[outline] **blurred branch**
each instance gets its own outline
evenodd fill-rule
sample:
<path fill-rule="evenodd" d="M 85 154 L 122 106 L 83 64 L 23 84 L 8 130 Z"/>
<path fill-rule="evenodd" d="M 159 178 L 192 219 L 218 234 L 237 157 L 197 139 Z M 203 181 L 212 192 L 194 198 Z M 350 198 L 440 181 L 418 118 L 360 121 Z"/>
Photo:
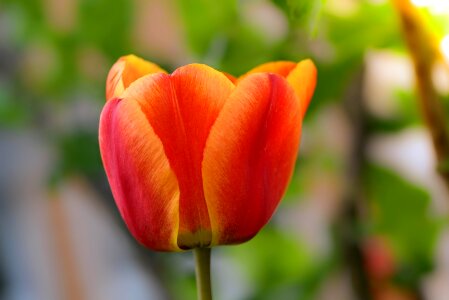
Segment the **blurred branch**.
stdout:
<path fill-rule="evenodd" d="M 58 195 L 54 194 L 49 204 L 50 206 L 50 217 L 51 227 L 53 231 L 52 234 L 55 240 L 56 257 L 61 267 L 60 273 L 61 275 L 60 279 L 62 283 L 62 287 L 65 299 L 70 300 L 84 299 L 86 297 L 79 270 L 76 261 L 76 257 L 70 236 L 66 217 L 64 216 L 64 212 L 62 206 L 62 202 Z"/>
<path fill-rule="evenodd" d="M 449 133 L 446 120 L 445 112 L 442 100 L 435 88 L 432 76 L 435 63 L 444 61 L 438 46 L 438 39 L 427 23 L 420 11 L 407 0 L 392 0 L 400 19 L 404 38 L 413 61 L 414 66 L 421 109 L 424 118 L 431 135 L 437 158 L 437 169 L 449 189 Z"/>
<path fill-rule="evenodd" d="M 346 263 L 349 269 L 354 292 L 356 299 L 365 300 L 373 299 L 373 290 L 369 275 L 366 268 L 365 257 L 362 247 L 363 231 L 363 211 L 365 210 L 363 194 L 363 177 L 367 164 L 366 152 L 367 144 L 371 134 L 369 123 L 369 115 L 366 110 L 363 92 L 365 77 L 365 69 L 363 66 L 350 85 L 345 98 L 345 108 L 349 119 L 350 127 L 353 131 L 351 149 L 347 161 L 347 172 L 345 178 L 345 188 L 344 203 L 340 217 L 338 221 L 338 236 Z M 418 286 L 410 290 L 416 300 L 424 299 L 422 293 Z"/>
<path fill-rule="evenodd" d="M 345 196 L 342 212 L 338 221 L 337 227 L 337 232 L 345 260 L 350 272 L 354 293 L 357 299 L 367 300 L 372 299 L 368 278 L 364 265 L 364 259 L 361 247 L 361 238 L 360 233 L 361 223 L 360 219 L 361 199 L 362 174 L 366 159 L 365 151 L 367 139 L 367 132 L 366 115 L 363 98 L 364 68 L 357 75 L 354 82 L 352 83 L 345 99 L 345 105 L 352 130 L 353 128 L 351 150 L 348 158 L 346 179 L 345 186 Z"/>

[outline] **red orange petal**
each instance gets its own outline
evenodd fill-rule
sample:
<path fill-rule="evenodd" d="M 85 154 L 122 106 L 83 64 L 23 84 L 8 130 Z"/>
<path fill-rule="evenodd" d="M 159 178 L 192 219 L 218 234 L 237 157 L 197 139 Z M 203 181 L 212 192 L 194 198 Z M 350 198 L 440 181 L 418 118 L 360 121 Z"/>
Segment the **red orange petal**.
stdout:
<path fill-rule="evenodd" d="M 136 101 L 128 100 L 111 99 L 105 106 L 100 118 L 99 139 L 101 155 L 114 198 L 121 214 L 130 231 L 136 239 L 146 246 L 155 250 L 166 251 L 174 251 L 179 250 L 177 245 L 179 188 L 175 175 L 164 152 L 162 143 L 155 133 Z"/>
<path fill-rule="evenodd" d="M 108 100 L 114 97 L 119 97 L 128 86 L 133 82 L 139 78 L 145 75 L 155 73 L 166 73 L 165 71 L 155 64 L 144 60 L 134 55 L 128 55 L 120 58 L 112 67 L 109 73 L 107 78 L 106 89 L 106 99 Z"/>
<path fill-rule="evenodd" d="M 213 232 L 213 244 L 230 244 L 243 242 L 255 235 L 270 218 L 284 193 L 293 171 L 298 149 L 301 129 L 301 118 L 298 100 L 293 89 L 284 78 L 274 74 L 259 74 L 248 75 L 238 85 L 227 101 L 211 130 L 204 152 L 203 167 L 204 192 L 209 210 Z"/>
<path fill-rule="evenodd" d="M 124 99 L 132 99 L 138 102 L 156 134 L 162 142 L 165 152 L 178 180 L 180 189 L 178 245 L 182 248 L 190 248 L 209 245 L 211 241 L 211 235 L 208 209 L 204 198 L 201 168 L 204 147 L 211 127 L 214 123 L 226 100 L 235 87 L 222 73 L 204 65 L 193 64 L 179 68 L 172 75 L 158 74 L 143 77 L 130 86 L 123 95 Z"/>

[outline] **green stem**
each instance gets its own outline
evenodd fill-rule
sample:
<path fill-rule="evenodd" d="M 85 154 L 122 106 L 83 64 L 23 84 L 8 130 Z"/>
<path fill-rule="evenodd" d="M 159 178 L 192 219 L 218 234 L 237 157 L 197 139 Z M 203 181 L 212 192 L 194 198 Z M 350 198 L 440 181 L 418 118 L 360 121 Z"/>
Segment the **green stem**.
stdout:
<path fill-rule="evenodd" d="M 196 280 L 197 286 L 198 300 L 212 300 L 212 295 L 210 275 L 210 262 L 211 248 L 194 248 L 194 252 L 196 267 Z"/>

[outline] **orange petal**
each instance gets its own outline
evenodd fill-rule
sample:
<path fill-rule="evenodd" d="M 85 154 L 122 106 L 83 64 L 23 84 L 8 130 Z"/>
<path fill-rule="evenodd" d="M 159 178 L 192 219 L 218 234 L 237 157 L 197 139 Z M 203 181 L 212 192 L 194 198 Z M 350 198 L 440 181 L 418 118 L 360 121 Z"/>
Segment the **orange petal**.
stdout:
<path fill-rule="evenodd" d="M 194 64 L 179 68 L 172 75 L 158 74 L 143 77 L 127 89 L 123 95 L 124 99 L 132 99 L 138 102 L 156 134 L 162 142 L 165 152 L 178 180 L 180 190 L 178 246 L 185 249 L 201 246 L 208 246 L 211 242 L 211 230 L 208 210 L 204 196 L 201 166 L 205 144 L 211 128 L 214 123 L 226 100 L 236 86 L 221 73 L 204 65 Z"/>
<path fill-rule="evenodd" d="M 165 71 L 155 64 L 144 60 L 134 55 L 128 55 L 120 58 L 112 67 L 109 73 L 107 78 L 106 89 L 106 99 L 108 100 L 114 97 L 120 97 L 123 92 L 127 89 L 130 84 L 139 78 L 145 75 L 155 73 L 166 73 Z"/>
<path fill-rule="evenodd" d="M 162 143 L 152 128 L 136 101 L 112 99 L 105 106 L 100 118 L 99 141 L 102 158 L 113 195 L 121 215 L 133 236 L 144 245 L 155 250 L 166 251 L 179 251 L 177 244 L 179 189 L 175 175 L 164 152 Z"/>
<path fill-rule="evenodd" d="M 297 64 L 293 62 L 287 61 L 278 61 L 276 62 L 271 62 L 260 65 L 254 68 L 245 74 L 239 79 L 241 79 L 249 75 L 249 74 L 260 73 L 272 73 L 277 74 L 283 77 L 287 77 L 290 72 L 295 68 Z"/>
<path fill-rule="evenodd" d="M 316 84 L 317 70 L 312 60 L 308 59 L 296 63 L 288 61 L 269 62 L 256 67 L 238 79 L 240 80 L 253 73 L 274 73 L 286 78 L 295 90 L 301 103 L 301 110 L 302 116 L 304 116 L 314 92 Z"/>
<path fill-rule="evenodd" d="M 316 86 L 317 74 L 317 70 L 314 64 L 309 58 L 298 63 L 295 68 L 291 71 L 287 77 L 287 80 L 294 89 L 298 97 L 300 104 L 301 116 L 304 116 L 313 95 Z"/>
<path fill-rule="evenodd" d="M 209 210 L 213 235 L 212 245 L 242 243 L 254 236 L 270 218 L 284 193 L 293 171 L 299 144 L 301 128 L 301 117 L 299 103 L 294 91 L 284 78 L 274 74 L 259 73 L 247 76 L 238 85 L 227 101 L 211 130 L 204 152 L 203 169 L 204 192 Z"/>

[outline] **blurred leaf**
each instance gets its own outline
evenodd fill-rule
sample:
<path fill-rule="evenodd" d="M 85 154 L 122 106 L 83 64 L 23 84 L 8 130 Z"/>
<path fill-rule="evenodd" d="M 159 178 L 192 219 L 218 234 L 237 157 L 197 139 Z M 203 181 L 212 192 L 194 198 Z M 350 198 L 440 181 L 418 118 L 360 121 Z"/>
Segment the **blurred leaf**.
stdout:
<path fill-rule="evenodd" d="M 388 2 L 384 4 L 374 4 L 363 1 L 360 5 L 357 13 L 347 16 L 337 16 L 326 12 L 326 18 L 323 18 L 323 28 L 327 33 L 329 39 L 335 47 L 337 57 L 345 58 L 352 57 L 359 57 L 364 54 L 367 49 L 374 48 L 380 48 L 388 46 L 401 45 L 401 39 L 400 30 L 397 26 L 396 16 L 392 8 Z"/>
<path fill-rule="evenodd" d="M 343 159 L 337 155 L 334 150 L 330 148 L 328 149 L 321 148 L 320 151 L 312 151 L 312 153 L 307 153 L 301 152 L 298 158 L 293 176 L 285 194 L 283 201 L 285 204 L 298 201 L 306 193 L 308 188 L 312 187 L 316 182 L 316 177 L 310 175 L 318 172 L 324 176 L 331 176 L 342 171 L 343 166 Z"/>
<path fill-rule="evenodd" d="M 245 261 L 246 267 L 251 274 L 251 278 L 257 281 L 262 288 L 281 283 L 285 283 L 304 276 L 313 264 L 310 259 L 312 255 L 307 251 L 307 247 L 292 239 L 292 237 L 272 227 L 268 226 L 261 231 L 256 237 L 249 242 L 241 245 L 233 251 L 240 259 Z M 268 272 L 260 272 L 262 268 L 268 268 Z"/>
<path fill-rule="evenodd" d="M 21 104 L 21 103 L 17 101 L 13 95 L 10 89 L 0 86 L 0 126 L 7 126 L 9 127 L 22 125 L 28 120 L 29 116 L 27 112 Z"/>
<path fill-rule="evenodd" d="M 301 26 L 302 27 L 306 27 L 309 34 L 316 32 L 320 15 L 324 4 L 325 4 L 326 0 L 271 0 L 288 15 L 291 22 L 295 27 Z"/>
<path fill-rule="evenodd" d="M 389 3 L 381 4 L 362 1 L 359 5 L 357 12 L 348 16 L 335 15 L 327 11 L 323 13 L 323 17 L 320 20 L 320 39 L 324 39 L 330 58 L 326 59 L 326 62 L 318 63 L 318 80 L 314 98 L 310 105 L 309 112 L 313 113 L 320 106 L 330 101 L 340 100 L 350 84 L 355 72 L 360 69 L 364 62 L 364 57 L 367 50 L 388 47 L 392 48 L 397 47 L 402 47 L 400 32 L 396 25 L 396 17 Z"/>
<path fill-rule="evenodd" d="M 310 1 L 306 0 L 286 0 L 289 7 L 291 17 L 294 21 L 299 22 L 299 24 L 307 26 L 308 32 L 311 33 L 315 33 L 317 29 L 318 21 L 322 8 L 326 0 L 314 0 Z"/>
<path fill-rule="evenodd" d="M 126 0 L 116 0 L 112 1 L 106 0 L 79 0 L 79 17 L 78 38 L 86 43 L 95 45 L 101 49 L 114 60 L 125 54 L 130 53 L 134 50 L 131 46 L 131 22 L 132 18 L 133 2 Z"/>
<path fill-rule="evenodd" d="M 378 166 L 370 165 L 367 174 L 367 195 L 372 206 L 373 215 L 372 216 L 373 228 L 375 232 L 390 237 L 393 246 L 401 262 L 410 268 L 410 266 L 418 270 L 427 270 L 432 260 L 432 255 L 435 243 L 441 224 L 429 211 L 430 201 L 429 194 L 424 190 L 408 182 L 390 170 Z M 417 272 L 416 276 L 418 277 L 423 274 Z"/>
<path fill-rule="evenodd" d="M 418 99 L 416 99 L 415 91 L 399 90 L 395 93 L 395 97 L 394 101 L 398 101 L 398 107 L 397 111 L 393 116 L 386 118 L 381 118 L 371 117 L 368 123 L 371 131 L 379 133 L 384 132 L 393 132 L 398 131 L 410 126 L 415 126 L 423 123 L 422 118 L 419 110 Z"/>
<path fill-rule="evenodd" d="M 201 57 L 207 54 L 214 39 L 221 36 L 226 36 L 229 28 L 235 21 L 237 17 L 237 0 L 218 0 L 214 1 L 202 0 L 177 0 L 178 5 L 182 19 L 184 23 L 185 32 L 189 45 L 194 52 Z"/>
<path fill-rule="evenodd" d="M 40 32 L 42 29 L 45 21 L 44 16 L 43 5 L 42 0 L 4 0 L 7 8 L 14 15 L 15 23 L 21 27 L 19 31 L 22 35 L 23 42 L 26 42 L 26 39 Z M 18 28 L 14 28 L 15 31 Z"/>
<path fill-rule="evenodd" d="M 287 189 L 282 201 L 283 203 L 296 202 L 300 197 L 303 193 L 305 177 L 304 174 L 302 177 L 301 175 L 306 172 L 300 171 L 302 172 L 295 172 L 292 177 L 291 181 Z"/>
<path fill-rule="evenodd" d="M 319 275 L 327 274 L 327 270 L 329 266 L 327 261 L 318 261 L 314 258 L 315 254 L 312 253 L 307 246 L 299 241 L 293 234 L 278 230 L 272 226 L 268 225 L 255 237 L 250 241 L 237 247 L 233 247 L 229 249 L 240 265 L 244 266 L 244 271 L 248 272 L 250 280 L 254 281 L 255 287 L 255 295 L 250 299 L 299 299 L 301 295 L 306 295 L 316 288 L 316 282 L 319 281 Z"/>
<path fill-rule="evenodd" d="M 98 142 L 98 137 L 96 132 L 94 133 L 79 131 L 62 136 L 57 140 L 57 145 L 60 152 L 59 162 L 51 180 L 54 183 L 58 181 L 65 176 L 75 174 L 81 174 L 90 177 L 96 178 L 103 174 L 103 168 L 99 151 Z"/>
<path fill-rule="evenodd" d="M 230 31 L 227 42 L 227 48 L 222 59 L 220 68 L 234 75 L 241 75 L 256 66 L 272 59 L 272 50 L 264 41 L 261 35 L 253 29 L 243 24 L 235 24 Z"/>
<path fill-rule="evenodd" d="M 171 253 L 168 255 L 164 253 L 159 253 L 155 254 L 159 262 L 164 262 L 163 267 L 164 265 L 165 271 L 164 280 L 169 287 L 173 295 L 173 299 L 196 299 L 197 295 L 195 274 L 194 255 L 192 250 L 187 252 Z"/>

